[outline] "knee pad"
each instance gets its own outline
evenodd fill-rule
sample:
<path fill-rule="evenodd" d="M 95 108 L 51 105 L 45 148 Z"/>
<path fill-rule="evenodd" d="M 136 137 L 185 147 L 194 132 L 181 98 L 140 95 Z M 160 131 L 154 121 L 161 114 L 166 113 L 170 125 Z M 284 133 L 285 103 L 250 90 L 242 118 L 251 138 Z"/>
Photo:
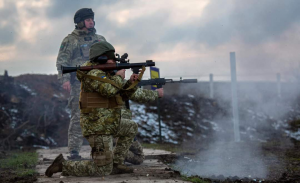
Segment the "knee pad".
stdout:
<path fill-rule="evenodd" d="M 100 135 L 98 136 L 92 136 L 88 138 L 89 143 L 92 148 L 91 154 L 92 158 L 97 166 L 102 166 L 107 165 L 113 162 L 113 154 L 112 147 L 109 146 L 112 146 L 112 137 L 110 136 L 104 135 Z"/>
<path fill-rule="evenodd" d="M 113 152 L 111 151 L 101 151 L 101 150 L 99 151 L 95 150 L 97 151 L 92 151 L 92 158 L 97 166 L 104 166 L 109 164 L 113 162 Z"/>

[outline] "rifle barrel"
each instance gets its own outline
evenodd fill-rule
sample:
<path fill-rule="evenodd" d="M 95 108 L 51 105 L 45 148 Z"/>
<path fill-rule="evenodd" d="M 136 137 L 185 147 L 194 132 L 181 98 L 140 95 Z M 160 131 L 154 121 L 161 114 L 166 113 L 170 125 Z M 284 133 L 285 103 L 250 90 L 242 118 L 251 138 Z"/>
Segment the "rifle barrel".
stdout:
<path fill-rule="evenodd" d="M 179 82 L 183 83 L 197 83 L 197 79 L 184 79 Z"/>
<path fill-rule="evenodd" d="M 140 86 L 153 85 L 165 85 L 167 83 L 197 83 L 197 79 L 185 79 L 177 81 L 173 81 L 172 79 L 158 78 L 154 78 L 156 79 L 142 80 L 140 81 L 138 85 Z"/>
<path fill-rule="evenodd" d="M 175 81 L 171 79 L 166 79 L 167 83 L 197 83 L 197 79 L 185 79 L 177 81 Z"/>

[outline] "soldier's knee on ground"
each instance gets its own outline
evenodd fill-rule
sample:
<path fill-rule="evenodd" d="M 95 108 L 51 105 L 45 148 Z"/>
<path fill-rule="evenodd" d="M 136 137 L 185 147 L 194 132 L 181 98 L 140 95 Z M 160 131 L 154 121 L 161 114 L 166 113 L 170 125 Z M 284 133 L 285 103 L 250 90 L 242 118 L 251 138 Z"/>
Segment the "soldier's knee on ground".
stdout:
<path fill-rule="evenodd" d="M 139 141 L 138 140 L 134 140 L 131 145 L 130 148 L 130 150 L 134 152 L 134 153 L 138 153 L 139 154 L 143 153 L 143 148 Z"/>
<path fill-rule="evenodd" d="M 136 165 L 142 164 L 144 160 L 144 155 L 134 154 L 133 152 L 129 151 L 128 152 L 126 156 L 125 161 L 130 163 Z"/>

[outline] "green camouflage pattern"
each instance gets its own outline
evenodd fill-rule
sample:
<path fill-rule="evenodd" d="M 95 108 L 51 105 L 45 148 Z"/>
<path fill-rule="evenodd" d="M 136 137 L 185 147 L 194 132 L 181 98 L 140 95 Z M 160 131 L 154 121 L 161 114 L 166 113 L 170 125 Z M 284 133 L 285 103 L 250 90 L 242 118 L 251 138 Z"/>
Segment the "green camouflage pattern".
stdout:
<path fill-rule="evenodd" d="M 89 33 L 83 30 L 75 29 L 72 33 L 65 37 L 61 44 L 60 49 L 58 55 L 56 64 L 58 72 L 58 78 L 60 83 L 63 84 L 63 83 L 71 80 L 70 73 L 62 75 L 61 72 L 61 65 L 66 66 L 74 66 L 83 64 L 84 62 L 88 60 L 88 55 L 89 49 L 92 44 L 97 41 L 107 41 L 103 36 L 95 34 L 96 30 Z M 68 144 L 69 152 L 74 151 L 79 152 L 81 148 L 83 140 L 82 134 L 80 126 L 80 112 L 78 103 L 79 99 L 80 89 L 80 82 L 74 77 L 74 81 L 71 86 L 71 91 L 68 103 L 68 107 L 70 108 L 71 114 L 71 118 L 69 126 L 68 135 Z M 85 54 L 84 57 L 83 50 Z"/>
<path fill-rule="evenodd" d="M 71 94 L 69 100 L 68 106 L 71 110 L 71 117 L 68 132 L 68 148 L 69 152 L 70 152 L 74 151 L 79 152 L 82 146 L 83 141 L 83 137 L 82 132 L 80 125 L 80 116 L 79 101 L 79 97 L 78 98 L 77 93 L 79 96 L 80 91 L 80 85 L 78 82 L 71 87 Z"/>
<path fill-rule="evenodd" d="M 87 136 L 97 134 L 113 134 L 115 133 L 112 129 L 111 125 L 119 125 L 119 119 L 123 118 L 127 119 L 131 119 L 132 114 L 130 110 L 126 109 L 125 104 L 121 108 L 117 108 L 111 109 L 101 108 L 93 109 L 93 113 L 81 114 L 80 122 L 82 129 L 83 136 Z M 118 92 L 123 97 L 129 98 L 131 100 L 139 102 L 146 102 L 153 101 L 158 98 L 158 94 L 156 91 L 146 90 L 135 87 L 128 91 L 124 91 L 108 83 L 104 83 L 100 81 L 94 80 L 87 78 L 82 78 L 77 75 L 82 84 L 83 91 L 88 92 L 97 92 L 104 96 L 108 98 L 115 96 Z M 129 86 L 129 81 L 123 80 L 120 76 L 116 75 L 112 76 L 101 70 L 94 69 L 86 73 L 89 75 L 108 79 L 113 81 L 122 88 Z M 97 63 L 86 62 L 83 66 L 87 66 L 96 65 Z"/>
<path fill-rule="evenodd" d="M 135 140 L 131 145 L 127 154 L 125 158 L 125 161 L 135 165 L 139 165 L 139 164 L 143 163 L 143 162 L 145 158 L 143 151 L 143 148 L 139 142 L 140 141 Z"/>
<path fill-rule="evenodd" d="M 93 43 L 97 42 L 98 41 L 106 41 L 106 40 L 103 36 L 95 34 L 96 30 L 89 32 L 83 30 L 75 29 L 73 32 L 64 38 L 61 44 L 58 55 L 56 65 L 58 72 L 58 78 L 62 85 L 65 82 L 72 80 L 69 78 L 71 78 L 70 73 L 62 75 L 61 72 L 61 65 L 66 66 L 71 66 L 82 65 L 85 61 L 89 60 L 89 49 Z M 84 55 L 83 53 L 87 53 L 87 56 L 86 54 Z"/>
<path fill-rule="evenodd" d="M 81 176 L 87 177 L 88 176 L 101 176 L 108 175 L 111 173 L 113 166 L 113 164 L 112 163 L 104 166 L 97 166 L 94 162 L 93 160 L 86 160 L 74 161 L 66 160 L 63 164 L 63 175 L 76 176 L 80 177 Z"/>
<path fill-rule="evenodd" d="M 118 138 L 116 146 L 113 151 L 114 153 L 113 157 L 114 157 L 113 163 L 108 164 L 104 166 L 98 166 L 91 160 L 87 160 L 73 161 L 67 160 L 63 162 L 63 174 L 73 176 L 101 176 L 108 175 L 112 172 L 113 164 L 123 164 L 125 160 L 125 156 L 128 152 L 129 147 L 132 143 L 132 141 L 135 136 L 137 132 L 137 124 L 133 121 L 129 119 L 125 119 L 121 118 L 119 126 L 114 127 L 117 129 L 112 129 L 117 132 L 113 135 Z M 110 137 L 111 141 L 109 148 L 111 150 L 113 147 L 112 136 L 106 135 L 94 135 L 95 139 L 95 147 L 103 147 L 103 143 L 101 143 L 104 138 Z M 90 144 L 91 148 L 94 144 Z"/>
<path fill-rule="evenodd" d="M 98 134 L 106 134 L 108 135 L 116 133 L 116 131 L 112 131 L 119 125 L 119 121 L 121 118 L 121 111 L 126 109 L 115 109 L 97 108 L 93 110 L 93 113 L 81 114 L 80 122 L 82 130 L 83 136 L 88 136 Z M 88 92 L 97 92 L 104 96 L 108 98 L 114 96 L 121 90 L 117 88 L 108 83 L 102 83 L 102 82 L 86 78 L 79 78 L 77 79 L 81 80 L 82 86 L 83 91 Z M 100 77 L 106 77 L 114 82 L 122 88 L 123 82 L 121 76 L 106 76 L 106 73 L 100 70 L 93 69 L 87 73 L 90 75 Z M 89 66 L 93 63 L 87 62 L 87 64 L 83 64 L 83 66 Z"/>
<path fill-rule="evenodd" d="M 97 166 L 94 162 L 93 160 L 87 160 L 73 161 L 67 160 L 63 162 L 63 170 L 62 170 L 64 175 L 77 176 L 100 176 L 109 175 L 111 172 L 113 167 L 113 163 L 111 163 L 107 165 L 101 166 Z M 104 148 L 103 141 L 104 139 L 108 141 L 109 141 L 109 150 L 113 152 L 113 145 L 112 141 L 113 137 L 110 135 L 100 135 L 98 136 L 94 136 L 94 140 L 95 144 L 90 144 L 92 148 L 93 145 L 97 148 Z"/>
<path fill-rule="evenodd" d="M 81 113 L 80 118 L 80 124 L 82 131 L 84 137 L 89 138 L 89 136 L 93 136 L 101 141 L 104 137 L 111 136 L 118 138 L 116 145 L 113 152 L 113 164 L 124 164 L 125 157 L 128 153 L 129 148 L 132 144 L 133 140 L 136 135 L 138 130 L 138 126 L 135 122 L 131 120 L 132 113 L 124 105 L 119 108 L 108 109 L 104 108 L 96 108 L 90 113 Z M 82 77 L 78 75 L 77 76 L 82 85 L 82 91 L 87 92 L 97 92 L 106 97 L 113 97 L 119 93 L 125 97 L 129 97 L 129 99 L 139 101 L 146 101 L 155 100 L 158 96 L 158 92 L 150 92 L 134 87 L 133 89 L 126 91 L 119 89 L 128 86 L 130 81 L 123 80 L 120 76 L 107 74 L 108 73 L 96 69 L 86 72 L 86 74 L 108 79 L 113 81 L 120 87 L 116 87 L 108 83 L 103 82 Z M 82 160 L 84 161 L 67 161 L 63 163 L 63 174 L 75 176 L 100 176 L 107 175 L 111 172 L 113 167 L 112 164 L 102 166 L 98 166 L 92 161 Z M 96 63 L 87 62 L 82 65 L 91 65 Z M 89 145 L 93 148 L 93 143 Z M 152 96 L 145 96 L 150 95 Z"/>
<path fill-rule="evenodd" d="M 125 160 L 125 156 L 127 155 L 129 148 L 132 143 L 132 142 L 138 131 L 138 125 L 133 121 L 129 119 L 121 118 L 117 133 L 114 134 L 115 137 L 118 137 L 118 140 L 115 147 L 114 152 L 114 158 L 113 162 L 116 164 L 123 164 Z"/>
<path fill-rule="evenodd" d="M 136 102 L 143 103 L 147 103 L 152 101 L 156 101 L 154 100 L 158 99 L 158 92 L 156 91 L 144 89 L 139 88 L 131 95 L 129 95 L 129 99 Z"/>

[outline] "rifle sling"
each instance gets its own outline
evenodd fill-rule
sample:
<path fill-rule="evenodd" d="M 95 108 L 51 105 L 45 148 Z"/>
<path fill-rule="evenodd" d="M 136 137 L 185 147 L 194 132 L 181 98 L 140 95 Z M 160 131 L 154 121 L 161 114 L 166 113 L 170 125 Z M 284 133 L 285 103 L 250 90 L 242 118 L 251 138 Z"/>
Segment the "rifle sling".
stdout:
<path fill-rule="evenodd" d="M 139 78 L 126 89 L 124 90 L 129 90 L 135 87 L 141 80 L 143 76 L 145 70 L 145 66 L 142 66 L 142 70 L 138 77 Z"/>
<path fill-rule="evenodd" d="M 101 82 L 108 83 L 118 88 L 118 89 L 122 89 L 121 87 L 111 80 L 107 79 L 105 79 L 98 77 L 85 74 L 81 71 L 79 70 L 77 70 L 77 74 L 84 77 L 94 80 L 101 81 Z"/>

